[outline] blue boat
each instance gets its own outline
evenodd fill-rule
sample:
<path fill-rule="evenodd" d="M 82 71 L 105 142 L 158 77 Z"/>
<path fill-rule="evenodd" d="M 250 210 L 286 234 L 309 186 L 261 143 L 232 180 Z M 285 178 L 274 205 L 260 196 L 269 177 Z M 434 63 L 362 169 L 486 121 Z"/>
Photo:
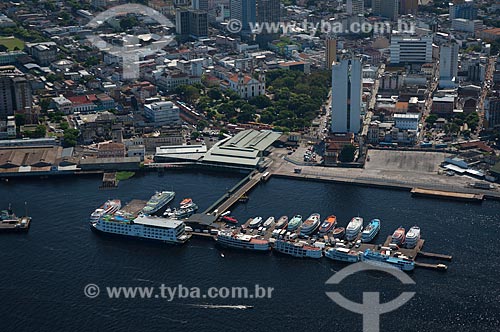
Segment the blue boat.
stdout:
<path fill-rule="evenodd" d="M 361 242 L 366 243 L 371 242 L 373 240 L 380 230 L 381 224 L 379 219 L 375 219 L 371 220 L 368 226 L 363 230 L 362 235 Z"/>
<path fill-rule="evenodd" d="M 414 261 L 411 260 L 405 257 L 400 257 L 392 256 L 378 252 L 368 249 L 363 253 L 362 260 L 368 263 L 379 264 L 384 264 L 384 266 L 388 266 L 396 268 L 405 271 L 410 271 L 414 269 L 415 265 Z"/>

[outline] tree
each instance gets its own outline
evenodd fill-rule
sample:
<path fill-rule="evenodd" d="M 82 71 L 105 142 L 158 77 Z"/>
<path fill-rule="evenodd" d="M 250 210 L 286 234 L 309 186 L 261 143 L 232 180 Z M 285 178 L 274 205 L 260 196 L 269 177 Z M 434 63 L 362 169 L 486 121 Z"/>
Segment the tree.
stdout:
<path fill-rule="evenodd" d="M 77 141 L 77 139 L 80 133 L 79 130 L 75 129 L 67 128 L 69 129 L 64 130 L 64 137 L 63 146 L 66 147 L 73 147 L 76 145 Z"/>
<path fill-rule="evenodd" d="M 173 91 L 180 96 L 186 101 L 189 103 L 192 103 L 201 96 L 200 95 L 199 89 L 193 86 L 189 85 L 180 85 Z"/>
<path fill-rule="evenodd" d="M 26 117 L 25 114 L 15 114 L 15 122 L 17 127 L 19 127 L 25 125 L 26 121 Z"/>
<path fill-rule="evenodd" d="M 355 157 L 356 148 L 354 145 L 350 144 L 348 144 L 343 147 L 339 155 L 339 160 L 342 162 L 353 162 Z"/>
<path fill-rule="evenodd" d="M 213 100 L 218 100 L 222 99 L 223 95 L 219 88 L 212 88 L 214 89 L 209 89 L 207 93 L 208 97 L 209 97 Z"/>
<path fill-rule="evenodd" d="M 436 121 L 437 121 L 438 117 L 436 114 L 431 114 L 426 118 L 425 122 L 432 126 L 433 126 Z"/>
<path fill-rule="evenodd" d="M 260 95 L 254 97 L 249 100 L 249 103 L 256 106 L 257 108 L 262 109 L 263 109 L 272 105 L 272 103 L 270 99 L 266 96 L 264 95 Z"/>
<path fill-rule="evenodd" d="M 204 120 L 200 120 L 197 125 L 197 131 L 201 132 L 208 126 L 208 122 Z"/>

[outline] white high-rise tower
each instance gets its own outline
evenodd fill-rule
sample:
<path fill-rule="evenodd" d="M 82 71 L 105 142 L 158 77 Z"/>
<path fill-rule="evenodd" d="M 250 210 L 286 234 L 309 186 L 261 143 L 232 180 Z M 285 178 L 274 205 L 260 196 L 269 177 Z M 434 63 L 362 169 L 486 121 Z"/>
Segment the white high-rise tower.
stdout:
<path fill-rule="evenodd" d="M 331 133 L 344 133 L 349 132 L 357 134 L 360 131 L 362 99 L 362 66 L 360 58 L 355 56 L 350 55 L 343 58 L 338 62 L 334 62 L 332 68 L 332 114 Z"/>

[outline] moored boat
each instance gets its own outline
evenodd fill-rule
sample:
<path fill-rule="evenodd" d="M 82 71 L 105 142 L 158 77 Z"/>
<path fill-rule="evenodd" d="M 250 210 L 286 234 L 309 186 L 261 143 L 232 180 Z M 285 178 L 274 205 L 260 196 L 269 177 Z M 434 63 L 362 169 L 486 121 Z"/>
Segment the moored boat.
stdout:
<path fill-rule="evenodd" d="M 410 271 L 414 269 L 415 265 L 414 261 L 410 260 L 405 256 L 398 256 L 400 257 L 392 256 L 368 249 L 363 253 L 362 260 L 368 263 L 381 264 L 385 264 L 382 266 L 392 267 L 397 268 L 404 271 Z"/>
<path fill-rule="evenodd" d="M 319 227 L 321 218 L 319 213 L 312 213 L 302 225 L 300 231 L 301 235 L 309 235 L 315 232 L 318 228 Z"/>
<path fill-rule="evenodd" d="M 410 228 L 406 235 L 406 244 L 407 248 L 415 248 L 419 241 L 421 236 L 420 234 L 421 234 L 420 228 L 418 226 L 414 226 Z"/>
<path fill-rule="evenodd" d="M 185 225 L 182 221 L 150 216 L 141 214 L 137 217 L 122 211 L 118 211 L 113 215 L 106 214 L 98 220 L 99 221 L 90 225 L 93 230 L 112 235 L 122 236 L 131 238 L 142 239 L 157 241 L 168 243 L 174 243 L 181 244 L 186 242 L 192 236 L 185 233 Z"/>
<path fill-rule="evenodd" d="M 288 218 L 287 216 L 283 216 L 279 218 L 275 226 L 275 229 L 281 229 L 287 227 L 288 223 Z"/>
<path fill-rule="evenodd" d="M 258 251 L 266 251 L 270 250 L 270 245 L 268 240 L 257 238 L 259 237 L 238 233 L 238 234 L 228 231 L 219 231 L 215 239 L 217 243 L 223 246 L 228 247 L 242 249 Z"/>
<path fill-rule="evenodd" d="M 375 219 L 371 220 L 367 227 L 363 230 L 362 235 L 361 241 L 365 243 L 369 242 L 373 240 L 380 230 L 381 224 L 379 219 Z"/>
<path fill-rule="evenodd" d="M 275 242 L 274 247 L 275 250 L 281 253 L 289 255 L 296 257 L 307 258 L 322 258 L 322 249 L 318 247 L 312 246 L 307 243 L 301 241 L 297 242 L 293 242 L 284 240 L 279 240 Z"/>
<path fill-rule="evenodd" d="M 269 228 L 267 227 L 270 227 L 273 223 L 274 225 L 275 218 L 271 216 L 272 217 L 270 217 L 263 223 L 263 227 Z"/>
<path fill-rule="evenodd" d="M 401 227 L 399 227 L 399 228 L 395 230 L 392 236 L 391 243 L 397 244 L 398 245 L 402 245 L 405 241 L 405 228 Z"/>
<path fill-rule="evenodd" d="M 182 219 L 187 218 L 194 214 L 198 210 L 198 206 L 197 205 L 193 203 L 190 207 L 186 208 L 182 208 L 175 211 L 174 213 L 174 217 L 177 219 Z"/>
<path fill-rule="evenodd" d="M 159 192 L 156 192 L 149 200 L 146 204 L 146 205 L 142 210 L 143 213 L 149 215 L 156 213 L 158 211 L 174 199 L 175 195 L 175 192 L 171 191 L 163 191 Z"/>
<path fill-rule="evenodd" d="M 361 259 L 361 253 L 347 248 L 332 248 L 328 250 L 327 250 L 324 256 L 333 260 L 341 261 L 345 262 L 354 263 L 359 262 Z"/>
<path fill-rule="evenodd" d="M 302 225 L 302 216 L 300 215 L 296 215 L 288 222 L 287 229 L 289 231 L 293 231 L 295 230 Z"/>
<path fill-rule="evenodd" d="M 2 210 L 0 214 L 0 232 L 26 232 L 30 229 L 31 217 L 27 216 L 19 217 L 15 215 L 9 204 L 8 210 Z"/>
<path fill-rule="evenodd" d="M 339 239 L 343 238 L 345 234 L 345 228 L 343 227 L 338 227 L 333 230 L 332 234 L 334 238 Z"/>
<path fill-rule="evenodd" d="M 326 218 L 326 219 L 321 225 L 319 229 L 319 233 L 322 234 L 326 234 L 335 228 L 337 222 L 336 220 L 336 216 L 332 215 L 331 215 Z"/>
<path fill-rule="evenodd" d="M 112 214 L 119 210 L 121 207 L 121 201 L 117 199 L 113 200 L 109 200 L 107 201 L 93 212 L 90 217 L 90 222 L 92 223 L 97 222 L 99 218 L 106 214 Z"/>
<path fill-rule="evenodd" d="M 238 222 L 239 221 L 235 218 L 230 216 L 224 216 L 220 219 L 224 222 L 228 223 L 237 224 Z"/>
<path fill-rule="evenodd" d="M 352 218 L 346 229 L 346 238 L 349 242 L 350 241 L 354 240 L 362 230 L 363 228 L 363 218 L 359 217 L 355 217 L 353 218 Z"/>
<path fill-rule="evenodd" d="M 249 227 L 252 228 L 258 228 L 262 222 L 263 221 L 262 217 L 256 217 L 250 222 Z"/>

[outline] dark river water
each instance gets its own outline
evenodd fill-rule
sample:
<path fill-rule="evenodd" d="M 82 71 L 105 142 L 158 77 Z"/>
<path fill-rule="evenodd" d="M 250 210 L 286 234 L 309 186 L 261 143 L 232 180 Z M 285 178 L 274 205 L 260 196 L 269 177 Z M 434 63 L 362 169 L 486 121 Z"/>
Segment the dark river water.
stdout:
<path fill-rule="evenodd" d="M 325 259 L 309 260 L 274 254 L 245 252 L 218 248 L 211 240 L 193 239 L 184 246 L 173 246 L 101 236 L 92 232 L 88 225 L 88 215 L 108 198 L 118 198 L 125 202 L 135 199 L 148 199 L 155 190 L 174 190 L 177 194 L 175 204 L 185 197 L 192 197 L 203 211 L 244 176 L 175 171 L 160 177 L 155 174 L 143 175 L 121 182 L 117 190 L 99 190 L 100 177 L 65 178 L 45 180 L 14 180 L 0 184 L 0 204 L 3 209 L 10 203 L 18 214 L 23 214 L 25 200 L 33 220 L 29 234 L 0 234 L 0 331 L 362 331 L 362 317 L 338 306 L 326 296 L 325 291 L 338 291 L 353 301 L 362 302 L 363 292 L 381 292 L 381 302 L 387 302 L 404 291 L 413 291 L 417 294 L 401 308 L 380 317 L 380 331 L 500 331 L 500 247 L 497 242 L 500 232 L 500 203 L 488 201 L 476 204 L 413 198 L 406 192 L 333 184 L 273 179 L 251 191 L 249 202 L 233 208 L 233 215 L 242 220 L 258 215 L 265 217 L 319 212 L 323 217 L 334 213 L 343 227 L 354 216 L 363 216 L 365 221 L 376 217 L 382 220 L 382 229 L 375 241 L 381 242 L 399 226 L 410 227 L 417 224 L 421 227 L 426 251 L 454 255 L 447 272 L 417 269 L 409 274 L 416 285 L 403 285 L 395 278 L 379 272 L 362 272 L 345 279 L 340 285 L 325 285 L 326 280 L 346 265 Z M 259 299 L 209 299 L 197 298 L 168 300 L 164 298 L 138 299 L 109 299 L 104 287 L 158 287 L 163 284 L 170 287 L 197 287 L 203 291 L 211 287 L 274 287 L 271 298 Z M 101 294 L 93 299 L 85 297 L 84 288 L 88 283 L 101 287 Z"/>

